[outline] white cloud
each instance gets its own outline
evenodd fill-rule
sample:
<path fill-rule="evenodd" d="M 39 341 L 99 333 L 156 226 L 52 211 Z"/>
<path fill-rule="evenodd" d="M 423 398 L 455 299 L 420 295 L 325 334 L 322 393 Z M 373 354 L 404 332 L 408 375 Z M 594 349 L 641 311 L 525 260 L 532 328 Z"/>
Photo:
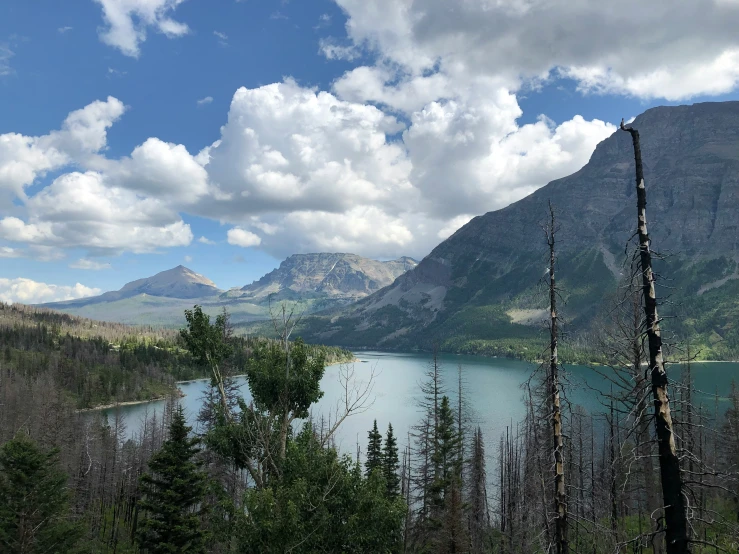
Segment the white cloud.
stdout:
<path fill-rule="evenodd" d="M 377 206 L 358 206 L 340 214 L 315 211 L 296 211 L 286 214 L 272 230 L 273 234 L 264 236 L 263 246 L 266 250 L 278 256 L 285 256 L 297 252 L 358 252 L 368 257 L 399 256 L 411 249 L 415 250 L 413 231 L 405 217 L 401 215 L 390 215 Z"/>
<path fill-rule="evenodd" d="M 453 218 L 437 233 L 437 237 L 442 240 L 445 240 L 453 234 L 460 228 L 469 222 L 474 216 L 466 214 L 462 214 Z"/>
<path fill-rule="evenodd" d="M 125 112 L 125 105 L 111 96 L 105 101 L 95 101 L 82 109 L 71 112 L 63 123 L 61 129 L 39 137 L 26 136 L 15 133 L 7 133 L 0 135 L 0 189 L 10 191 L 21 199 L 25 198 L 24 188 L 32 184 L 38 176 L 42 176 L 47 172 L 64 166 L 74 161 L 82 162 L 106 147 L 107 141 L 107 129 Z"/>
<path fill-rule="evenodd" d="M 209 149 L 206 169 L 213 184 L 218 187 L 222 200 L 198 204 L 204 214 L 234 219 L 270 211 L 285 212 L 309 209 L 340 213 L 358 204 L 398 201 L 397 191 L 411 190 L 407 178 L 410 169 L 402 147 L 387 140 L 387 134 L 403 129 L 396 120 L 373 106 L 344 102 L 329 93 L 302 88 L 292 81 L 288 81 L 253 89 L 241 88 L 236 92 L 232 101 L 227 124 L 223 127 L 220 142 Z"/>
<path fill-rule="evenodd" d="M 58 33 L 63 34 L 64 34 L 73 29 L 73 27 L 69 26 L 62 26 L 64 27 L 60 27 L 57 29 Z"/>
<path fill-rule="evenodd" d="M 407 90 L 383 88 L 384 72 L 367 71 L 368 79 L 379 77 L 376 93 L 385 97 L 384 103 L 408 112 L 406 125 L 377 107 L 357 101 L 341 100 L 331 93 L 301 87 L 292 81 L 236 91 L 220 139 L 193 156 L 184 146 L 151 137 L 135 148 L 130 156 L 117 159 L 104 157 L 107 128 L 124 112 L 124 105 L 115 99 L 94 103 L 69 115 L 61 129 L 39 138 L 10 134 L 0 136 L 0 182 L 24 200 L 25 217 L 19 210 L 0 219 L 0 239 L 30 245 L 38 258 L 64 254 L 66 248 L 82 248 L 94 255 L 140 252 L 190 244 L 193 234 L 179 214 L 184 212 L 232 225 L 228 242 L 247 247 L 257 246 L 277 256 L 299 251 L 340 250 L 381 257 L 424 254 L 463 217 L 507 205 L 549 181 L 577 170 L 586 162 L 596 143 L 614 130 L 612 126 L 578 117 L 557 126 L 545 118 L 533 124 L 518 126 L 521 111 L 514 94 L 492 80 L 482 80 L 454 99 L 429 101 L 434 86 L 421 82 Z M 83 170 L 63 174 L 29 199 L 22 190 L 38 176 L 73 163 Z"/>
<path fill-rule="evenodd" d="M 169 38 L 180 37 L 189 32 L 189 28 L 186 24 L 172 20 L 169 16 L 183 0 L 94 0 L 102 6 L 106 27 L 100 31 L 100 37 L 103 42 L 118 49 L 125 55 L 137 58 L 140 54 L 140 44 L 146 40 L 147 29 L 151 27 Z"/>
<path fill-rule="evenodd" d="M 63 174 L 28 201 L 26 205 L 29 216 L 27 221 L 8 216 L 0 220 L 0 238 L 10 241 L 27 243 L 47 247 L 70 248 L 84 248 L 96 253 L 111 254 L 129 251 L 136 253 L 153 252 L 160 248 L 189 245 L 193 237 L 189 226 L 183 222 L 177 213 L 161 201 L 149 197 L 142 198 L 134 192 L 116 187 L 106 186 L 103 175 L 95 172 Z"/>
<path fill-rule="evenodd" d="M 21 257 L 21 252 L 17 249 L 12 248 L 10 247 L 4 246 L 0 248 L 0 258 L 14 258 Z"/>
<path fill-rule="evenodd" d="M 733 89 L 737 82 L 739 38 L 735 31 L 739 21 L 739 2 L 727 0 L 719 1 L 705 0 L 675 3 L 670 0 L 653 0 L 646 11 L 638 0 L 626 0 L 617 3 L 588 0 L 560 2 L 470 0 L 451 4 L 444 0 L 336 0 L 348 17 L 346 29 L 354 44 L 376 52 L 381 66 L 400 69 L 401 81 L 439 72 L 461 88 L 474 76 L 504 79 L 515 90 L 522 79 L 540 78 L 557 69 L 579 81 L 582 87 L 601 92 L 618 92 L 646 98 L 682 99 L 701 94 L 714 94 Z"/>
<path fill-rule="evenodd" d="M 197 100 L 197 105 L 200 106 L 209 104 L 213 102 L 213 97 L 209 96 Z"/>
<path fill-rule="evenodd" d="M 218 40 L 219 44 L 222 46 L 228 46 L 228 38 L 227 34 L 222 32 L 217 31 L 213 31 L 214 34 Z"/>
<path fill-rule="evenodd" d="M 204 236 L 201 236 L 198 240 L 198 242 L 204 244 L 209 245 L 213 245 L 216 243 L 215 242 L 209 239 Z"/>
<path fill-rule="evenodd" d="M 134 149 L 131 156 L 117 160 L 99 160 L 92 167 L 105 173 L 108 183 L 114 186 L 147 194 L 152 197 L 172 199 L 184 204 L 195 202 L 208 191 L 208 177 L 205 170 L 183 145 L 166 143 L 156 138 L 150 138 Z"/>
<path fill-rule="evenodd" d="M 672 101 L 684 100 L 700 95 L 716 95 L 728 93 L 734 90 L 739 82 L 739 48 L 723 51 L 718 57 L 702 60 L 698 58 L 690 60 L 679 66 L 669 68 L 662 67 L 634 76 L 624 77 L 610 69 L 602 67 L 573 67 L 563 71 L 564 75 L 578 81 L 580 91 L 587 92 L 631 95 L 647 99 L 662 98 Z"/>
<path fill-rule="evenodd" d="M 106 263 L 98 262 L 91 260 L 82 258 L 68 265 L 70 268 L 86 270 L 93 270 L 95 271 L 109 269 L 111 268 L 111 263 Z"/>
<path fill-rule="evenodd" d="M 261 238 L 257 235 L 249 231 L 237 227 L 227 231 L 227 240 L 229 244 L 246 248 L 254 246 L 259 246 L 261 243 Z"/>
<path fill-rule="evenodd" d="M 71 300 L 100 294 L 101 290 L 97 288 L 91 288 L 78 283 L 73 286 L 63 286 L 38 282 L 29 279 L 21 278 L 10 279 L 6 278 L 0 278 L 0 301 L 11 303 L 37 304 L 42 303 Z"/>
<path fill-rule="evenodd" d="M 191 256 L 187 255 L 185 256 L 184 257 L 184 261 L 187 263 L 191 262 L 194 259 Z"/>

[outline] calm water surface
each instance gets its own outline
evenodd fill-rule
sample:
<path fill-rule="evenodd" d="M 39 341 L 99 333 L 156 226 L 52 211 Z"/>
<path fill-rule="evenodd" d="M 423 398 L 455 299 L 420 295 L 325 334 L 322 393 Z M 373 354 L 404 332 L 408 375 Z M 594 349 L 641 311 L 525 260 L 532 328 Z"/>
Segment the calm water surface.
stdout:
<path fill-rule="evenodd" d="M 358 381 L 366 382 L 374 371 L 373 403 L 369 409 L 346 420 L 336 436 L 337 445 L 342 452 L 354 454 L 358 440 L 363 451 L 366 447 L 367 434 L 375 418 L 383 434 L 391 421 L 401 446 L 407 443 L 407 434 L 422 416 L 417 404 L 420 395 L 419 386 L 430 366 L 432 355 L 425 353 L 390 353 L 365 351 L 356 354 L 359 361 L 350 365 Z M 492 461 L 500 437 L 507 427 L 520 421 L 525 417 L 524 384 L 535 368 L 533 364 L 507 359 L 452 355 L 441 355 L 441 376 L 452 400 L 456 399 L 458 366 L 462 366 L 465 391 L 469 405 L 486 438 L 488 456 Z M 692 373 L 696 389 L 702 391 L 694 401 L 713 413 L 716 405 L 716 392 L 721 397 L 718 402 L 719 410 L 724 411 L 728 405 L 727 397 L 733 380 L 739 381 L 739 363 L 694 363 Z M 596 390 L 604 390 L 609 386 L 603 378 L 591 369 L 583 366 L 565 366 L 565 373 L 570 386 L 568 397 L 570 402 L 581 405 L 590 413 L 603 412 L 602 402 Z M 322 383 L 323 397 L 313 410 L 314 419 L 327 418 L 343 395 L 339 380 L 340 366 L 328 366 Z M 196 419 L 208 381 L 198 380 L 178 385 L 185 395 L 181 400 L 190 423 L 197 429 Z M 143 419 L 154 412 L 161 414 L 165 402 L 158 402 L 122 407 L 129 434 L 137 433 Z M 679 378 L 680 368 L 672 365 L 669 369 L 671 379 Z M 244 396 L 250 398 L 245 379 L 239 378 Z M 107 415 L 112 416 L 114 410 L 107 410 Z"/>

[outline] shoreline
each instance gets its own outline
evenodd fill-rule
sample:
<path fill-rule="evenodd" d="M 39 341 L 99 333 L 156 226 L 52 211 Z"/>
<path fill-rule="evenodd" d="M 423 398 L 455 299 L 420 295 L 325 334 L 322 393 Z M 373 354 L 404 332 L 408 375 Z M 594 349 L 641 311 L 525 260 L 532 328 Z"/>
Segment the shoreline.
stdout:
<path fill-rule="evenodd" d="M 107 404 L 102 405 L 89 408 L 83 408 L 75 410 L 76 413 L 80 413 L 100 411 L 121 407 L 143 404 L 165 400 L 169 397 L 166 396 L 162 396 L 146 400 L 126 401 Z M 177 385 L 202 381 L 210 380 L 210 376 L 196 379 L 180 381 L 175 381 L 175 388 L 179 393 L 180 398 L 186 396 Z M 348 363 L 356 363 L 360 361 L 356 356 L 351 360 L 345 361 L 347 360 L 333 362 L 325 365 L 326 367 Z M 237 374 L 230 377 L 244 377 L 246 374 Z"/>
<path fill-rule="evenodd" d="M 160 397 L 144 400 L 128 401 L 106 404 L 89 408 L 84 408 L 75 410 L 76 413 L 82 413 L 114 409 L 112 408 L 137 405 L 166 400 L 168 396 L 160 396 Z M 179 394 L 180 399 L 186 396 L 177 385 L 210 380 L 209 376 L 195 379 L 179 381 L 175 381 L 175 387 Z M 691 364 L 724 363 L 739 363 L 739 361 L 733 360 L 692 360 Z M 350 360 L 336 361 L 325 365 L 326 367 L 348 363 L 357 363 L 362 361 L 359 358 L 355 357 Z M 492 358 L 489 356 L 484 356 L 473 354 L 465 354 L 476 357 L 485 357 Z M 243 377 L 247 374 L 241 374 L 230 376 L 236 378 Z M 395 351 L 376 351 L 381 352 L 395 353 Z M 542 363 L 535 361 L 528 361 L 528 363 Z M 572 364 L 564 363 L 563 365 L 574 365 Z M 677 365 L 675 362 L 669 365 Z M 502 355 L 501 358 L 506 358 Z M 526 362 L 526 360 L 519 360 Z"/>
<path fill-rule="evenodd" d="M 154 398 L 146 400 L 126 401 L 102 405 L 89 408 L 83 408 L 74 410 L 77 413 L 81 413 L 99 411 L 106 410 L 118 407 L 130 406 L 149 403 L 159 401 L 166 400 L 167 398 L 165 395 L 160 397 Z"/>

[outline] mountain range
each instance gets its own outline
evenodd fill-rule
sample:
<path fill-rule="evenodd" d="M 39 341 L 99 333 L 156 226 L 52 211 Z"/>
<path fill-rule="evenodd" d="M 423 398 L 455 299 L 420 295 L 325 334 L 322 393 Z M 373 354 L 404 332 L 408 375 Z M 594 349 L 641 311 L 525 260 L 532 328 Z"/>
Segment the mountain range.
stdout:
<path fill-rule="evenodd" d="M 183 310 L 196 300 L 213 313 L 226 306 L 242 325 L 267 318 L 269 300 L 300 300 L 310 316 L 304 318 L 300 332 L 309 341 L 352 347 L 395 349 L 430 348 L 433 342 L 450 351 L 522 356 L 544 344 L 542 329 L 548 300 L 543 287 L 548 250 L 542 230 L 551 201 L 557 218 L 558 280 L 562 296 L 561 312 L 572 337 L 587 337 L 604 313 L 628 269 L 625 250 L 637 224 L 633 150 L 629 134 L 619 130 L 597 146 L 588 163 L 574 174 L 551 182 L 527 197 L 506 207 L 474 218 L 417 263 L 408 257 L 384 263 L 349 254 L 305 254 L 288 257 L 279 267 L 252 284 L 223 292 L 208 280 L 181 266 L 98 297 L 50 305 L 86 317 L 136 323 L 180 324 Z M 640 133 L 648 198 L 647 215 L 653 249 L 663 254 L 656 262 L 660 297 L 671 300 L 661 311 L 667 318 L 665 328 L 679 338 L 689 337 L 705 358 L 737 359 L 739 348 L 739 248 L 739 101 L 648 109 L 631 123 Z"/>
<path fill-rule="evenodd" d="M 181 265 L 147 278 L 138 279 L 123 286 L 120 290 L 108 292 L 101 295 L 62 302 L 44 304 L 48 308 L 95 319 L 136 324 L 181 325 L 184 309 L 191 308 L 193 304 L 201 304 L 206 312 L 214 314 L 226 306 L 236 324 L 269 317 L 269 303 L 286 300 L 300 302 L 300 309 L 308 313 L 343 306 L 362 298 L 390 284 L 401 274 L 417 265 L 416 261 L 408 257 L 387 261 L 379 261 L 343 253 L 314 253 L 292 255 L 281 263 L 279 267 L 251 284 L 226 291 L 221 290 L 209 279 Z"/>

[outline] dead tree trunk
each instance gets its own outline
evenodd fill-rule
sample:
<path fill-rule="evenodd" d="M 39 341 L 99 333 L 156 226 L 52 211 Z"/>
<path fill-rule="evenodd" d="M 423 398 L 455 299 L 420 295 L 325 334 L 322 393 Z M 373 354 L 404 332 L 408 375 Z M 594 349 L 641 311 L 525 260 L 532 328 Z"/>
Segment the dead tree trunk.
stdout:
<path fill-rule="evenodd" d="M 688 545 L 686 508 L 682 490 L 682 478 L 676 449 L 669 403 L 668 388 L 668 380 L 662 350 L 662 342 L 659 322 L 651 252 L 646 219 L 646 193 L 638 130 L 625 126 L 622 120 L 621 129 L 630 133 L 632 139 L 635 157 L 637 197 L 639 249 L 649 354 L 649 364 L 654 402 L 656 431 L 665 516 L 666 536 L 666 550 L 668 554 L 681 554 L 689 552 Z"/>
<path fill-rule="evenodd" d="M 550 317 L 550 353 L 549 376 L 549 390 L 551 401 L 551 411 L 555 468 L 555 510 L 556 514 L 555 527 L 555 541 L 557 554 L 565 554 L 569 553 L 567 511 L 564 467 L 562 421 L 560 395 L 558 355 L 558 317 L 556 309 L 555 256 L 555 216 L 553 207 L 550 202 L 550 226 L 546 233 L 550 256 L 549 273 Z"/>

